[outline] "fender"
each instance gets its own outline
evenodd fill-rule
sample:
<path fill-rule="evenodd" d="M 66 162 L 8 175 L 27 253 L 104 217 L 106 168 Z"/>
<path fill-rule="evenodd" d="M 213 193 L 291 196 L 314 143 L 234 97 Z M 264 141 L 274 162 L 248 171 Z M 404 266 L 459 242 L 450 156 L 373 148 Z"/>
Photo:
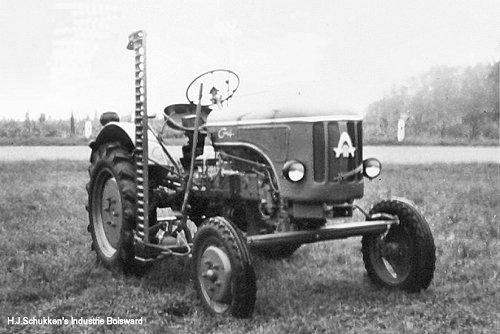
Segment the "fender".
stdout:
<path fill-rule="evenodd" d="M 91 141 L 89 145 L 92 150 L 96 150 L 100 146 L 105 143 L 114 141 L 118 141 L 127 148 L 131 150 L 135 149 L 135 127 L 134 123 L 128 122 L 110 122 L 103 127 L 97 136 L 95 140 Z M 169 159 L 165 154 L 160 144 L 151 130 L 148 130 L 148 148 L 149 158 L 161 165 L 170 165 Z"/>

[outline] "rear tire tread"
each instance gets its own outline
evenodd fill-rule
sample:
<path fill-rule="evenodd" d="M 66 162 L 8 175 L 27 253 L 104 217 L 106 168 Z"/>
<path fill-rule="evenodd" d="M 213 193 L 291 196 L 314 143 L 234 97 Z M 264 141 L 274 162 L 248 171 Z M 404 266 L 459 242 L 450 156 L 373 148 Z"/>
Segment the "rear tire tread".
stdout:
<path fill-rule="evenodd" d="M 87 183 L 86 187 L 88 194 L 88 203 L 86 207 L 89 214 L 89 224 L 87 228 L 92 237 L 91 249 L 96 252 L 98 261 L 110 269 L 114 270 L 118 269 L 126 273 L 138 274 L 144 271 L 145 265 L 141 262 L 135 259 L 134 244 L 133 238 L 134 238 L 136 223 L 135 204 L 137 199 L 135 177 L 135 166 L 132 153 L 130 152 L 118 142 L 111 142 L 100 146 L 92 152 L 88 169 L 91 181 Z M 93 179 L 96 175 L 96 168 L 102 164 L 107 165 L 113 172 L 121 194 L 122 206 L 122 220 L 121 241 L 117 250 L 118 255 L 114 258 L 107 259 L 100 253 L 94 233 L 93 219 L 91 210 L 92 206 L 92 193 Z"/>

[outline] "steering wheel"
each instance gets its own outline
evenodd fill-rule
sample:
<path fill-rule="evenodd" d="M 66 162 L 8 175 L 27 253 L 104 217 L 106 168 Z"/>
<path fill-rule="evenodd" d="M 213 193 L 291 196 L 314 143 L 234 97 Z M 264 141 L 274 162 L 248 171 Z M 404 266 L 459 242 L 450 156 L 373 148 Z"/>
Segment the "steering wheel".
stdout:
<path fill-rule="evenodd" d="M 239 86 L 240 81 L 238 75 L 232 71 L 225 69 L 216 69 L 204 73 L 195 78 L 188 86 L 186 90 L 186 97 L 190 104 L 194 104 L 198 102 L 199 90 L 200 84 L 203 83 L 203 88 L 201 104 L 203 106 L 221 105 L 224 102 L 233 96 Z"/>
<path fill-rule="evenodd" d="M 181 131 L 187 132 L 194 131 L 194 124 L 196 112 L 196 106 L 199 93 L 200 84 L 203 83 L 203 87 L 201 105 L 201 115 L 200 126 L 206 122 L 208 115 L 211 111 L 211 106 L 216 105 L 221 106 L 221 104 L 231 98 L 238 88 L 240 83 L 238 75 L 230 70 L 220 69 L 216 69 L 202 74 L 195 78 L 188 86 L 186 90 L 186 97 L 190 103 L 186 104 L 175 104 L 167 106 L 164 110 L 164 115 L 167 125 L 172 128 Z"/>

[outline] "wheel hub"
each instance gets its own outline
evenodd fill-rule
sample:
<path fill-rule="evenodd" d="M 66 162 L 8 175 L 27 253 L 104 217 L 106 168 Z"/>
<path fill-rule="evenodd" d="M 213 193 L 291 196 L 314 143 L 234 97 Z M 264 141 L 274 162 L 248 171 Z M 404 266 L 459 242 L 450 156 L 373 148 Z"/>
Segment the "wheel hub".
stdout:
<path fill-rule="evenodd" d="M 117 181 L 108 170 L 104 170 L 98 175 L 95 188 L 96 192 L 95 200 L 93 205 L 94 219 L 94 227 L 97 240 L 100 248 L 106 257 L 112 257 L 116 252 L 119 243 L 122 224 L 122 218 L 121 214 L 122 206 L 121 197 Z"/>
<path fill-rule="evenodd" d="M 115 178 L 109 178 L 104 185 L 102 196 L 102 211 L 103 227 L 106 237 L 111 245 L 116 248 L 118 243 L 120 230 L 119 228 L 121 224 L 121 216 L 119 212 L 121 207 L 121 201 L 117 183 Z"/>
<path fill-rule="evenodd" d="M 378 246 L 379 262 L 385 275 L 389 275 L 389 280 L 396 282 L 403 281 L 409 272 L 409 261 L 408 257 L 409 251 L 408 246 L 404 239 L 396 238 L 397 240 L 393 238 L 379 239 Z"/>
<path fill-rule="evenodd" d="M 383 244 L 382 243 L 380 253 L 381 251 L 381 256 L 388 258 L 399 258 L 405 256 L 405 251 L 404 247 L 400 243 L 392 242 L 387 242 Z"/>
<path fill-rule="evenodd" d="M 210 246 L 205 249 L 201 258 L 200 280 L 203 288 L 210 299 L 216 302 L 223 302 L 230 296 L 231 278 L 231 266 L 229 258 L 225 252 L 221 248 L 214 246 Z"/>

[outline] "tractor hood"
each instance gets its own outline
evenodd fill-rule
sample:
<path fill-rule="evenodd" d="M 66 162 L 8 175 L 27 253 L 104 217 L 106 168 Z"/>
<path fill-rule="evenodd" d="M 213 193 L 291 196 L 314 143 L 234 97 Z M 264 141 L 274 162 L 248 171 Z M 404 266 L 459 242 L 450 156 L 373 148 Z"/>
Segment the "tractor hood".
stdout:
<path fill-rule="evenodd" d="M 233 98 L 224 108 L 213 110 L 208 116 L 206 128 L 215 150 L 252 161 L 264 162 L 271 167 L 282 196 L 297 202 L 320 202 L 325 200 L 342 202 L 363 196 L 362 153 L 362 115 L 347 108 L 340 107 L 331 102 L 308 98 L 303 94 L 287 99 L 279 99 L 266 100 L 261 96 L 253 96 L 252 103 L 242 103 L 244 99 Z M 304 179 L 300 182 L 291 182 L 284 177 L 283 169 L 288 161 L 297 161 L 302 163 L 306 172 Z M 339 157 L 337 153 L 345 147 L 347 151 Z"/>
<path fill-rule="evenodd" d="M 237 125 L 264 124 L 307 122 L 328 121 L 357 121 L 362 120 L 363 116 L 349 109 L 332 104 L 306 103 L 298 99 L 293 99 L 283 102 L 276 102 L 265 105 L 261 103 L 241 103 L 235 99 L 228 102 L 230 107 L 225 107 L 221 109 L 215 109 L 210 113 L 206 126 L 211 127 Z"/>

